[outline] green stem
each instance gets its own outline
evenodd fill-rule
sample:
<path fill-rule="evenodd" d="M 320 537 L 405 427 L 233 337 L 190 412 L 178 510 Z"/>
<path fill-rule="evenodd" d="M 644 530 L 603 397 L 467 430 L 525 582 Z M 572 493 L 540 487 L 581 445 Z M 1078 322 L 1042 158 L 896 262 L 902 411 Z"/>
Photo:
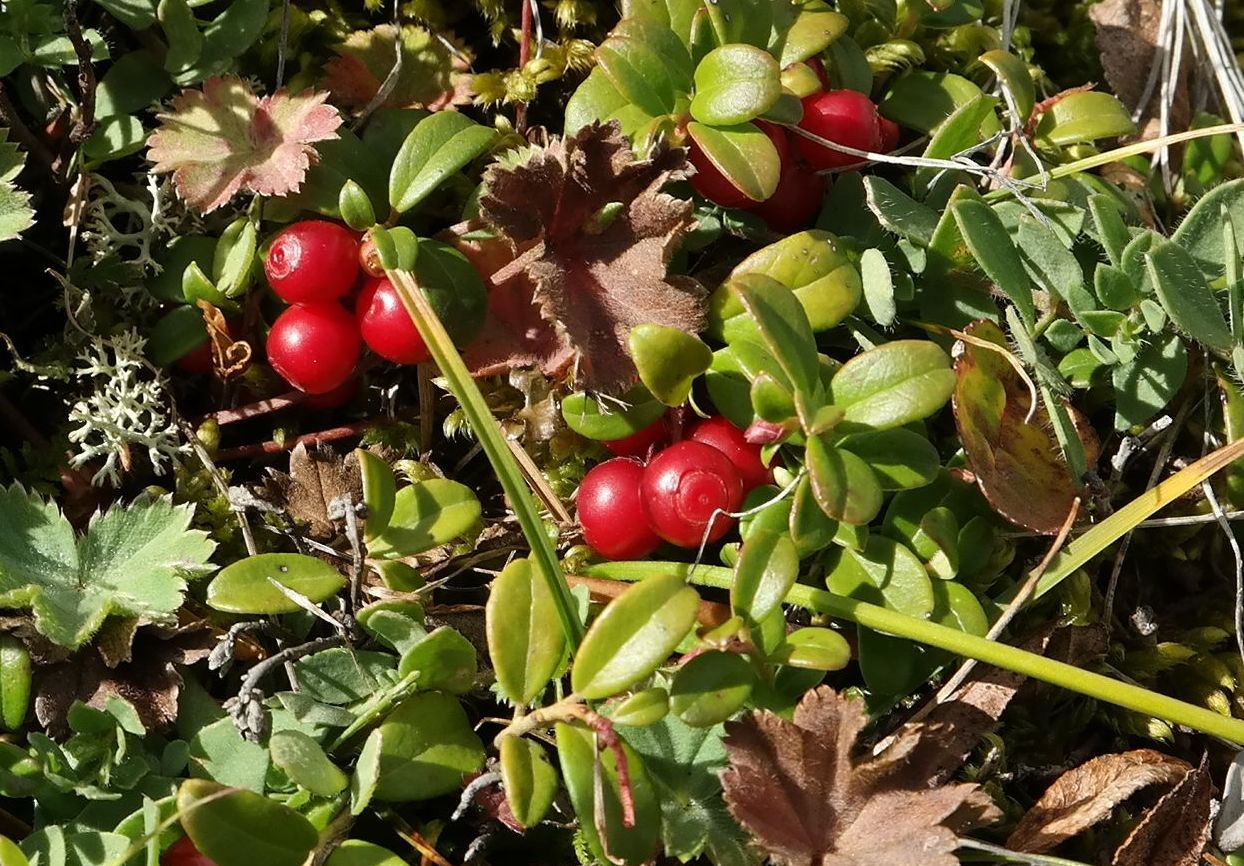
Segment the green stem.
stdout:
<path fill-rule="evenodd" d="M 784 602 L 821 614 L 848 620 L 877 631 L 895 635 L 1040 680 L 1112 704 L 1244 745 L 1244 721 L 1224 716 L 1209 710 L 1043 656 L 874 605 L 839 596 L 807 585 L 795 585 L 786 597 Z M 633 582 L 658 573 L 676 572 L 695 584 L 729 590 L 733 581 L 733 572 L 729 568 L 672 562 L 628 562 L 593 566 L 586 570 L 588 576 Z"/>
<path fill-rule="evenodd" d="M 410 272 L 392 270 L 387 273 L 446 381 L 450 391 L 458 401 L 499 480 L 531 549 L 531 554 L 548 585 L 564 632 L 571 649 L 577 649 L 583 635 L 583 626 L 579 619 L 575 602 L 562 570 L 555 550 L 547 535 L 536 504 L 518 465 L 503 439 L 496 420 L 446 330 Z"/>

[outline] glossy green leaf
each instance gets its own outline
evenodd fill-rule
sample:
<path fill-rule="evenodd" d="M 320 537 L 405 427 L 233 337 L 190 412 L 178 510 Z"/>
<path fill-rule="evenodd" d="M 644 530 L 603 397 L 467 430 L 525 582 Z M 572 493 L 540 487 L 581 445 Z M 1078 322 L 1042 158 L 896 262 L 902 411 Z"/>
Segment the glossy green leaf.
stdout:
<path fill-rule="evenodd" d="M 820 394 L 819 365 L 815 341 L 807 316 L 795 295 L 789 288 L 770 277 L 759 274 L 750 273 L 728 280 L 729 290 L 754 321 L 759 340 L 777 362 L 797 393 L 810 396 Z"/>
<path fill-rule="evenodd" d="M 572 671 L 572 689 L 587 700 L 598 700 L 620 692 L 648 677 L 665 661 L 695 624 L 700 597 L 679 575 L 665 574 L 646 579 L 630 587 L 608 605 L 590 627 L 576 655 Z"/>
<path fill-rule="evenodd" d="M 383 532 L 367 542 L 369 554 L 374 557 L 404 557 L 425 551 L 460 537 L 475 525 L 481 515 L 481 506 L 473 491 L 464 485 L 447 479 L 434 478 L 414 483 L 396 492 L 390 523 Z"/>
<path fill-rule="evenodd" d="M 567 102 L 565 112 L 564 131 L 567 136 L 575 135 L 579 130 L 593 122 L 603 122 L 614 117 L 615 113 L 631 104 L 627 98 L 618 91 L 606 74 L 603 68 L 596 66 L 587 77 L 576 89 Z M 632 131 L 623 126 L 623 133 L 628 134 Z"/>
<path fill-rule="evenodd" d="M 933 342 L 920 340 L 901 340 L 883 344 L 853 357 L 834 375 L 831 385 L 832 404 L 845 408 L 845 422 L 877 429 L 888 429 L 926 418 L 938 411 L 945 404 L 954 388 L 955 378 L 947 354 Z"/>
<path fill-rule="evenodd" d="M 1171 237 L 1172 242 L 1192 255 L 1207 279 L 1214 280 L 1224 275 L 1227 254 L 1224 242 L 1223 223 L 1230 219 L 1235 227 L 1237 238 L 1244 227 L 1244 179 L 1235 179 L 1222 184 L 1211 190 L 1194 204 L 1175 230 Z"/>
<path fill-rule="evenodd" d="M 474 687 L 477 674 L 477 655 L 474 645 L 457 631 L 445 625 L 434 630 L 404 653 L 399 663 L 398 674 L 403 677 L 419 671 L 418 684 L 420 688 L 445 691 L 453 694 L 465 694 Z"/>
<path fill-rule="evenodd" d="M 30 866 L 29 861 L 18 845 L 6 836 L 0 836 L 0 866 Z"/>
<path fill-rule="evenodd" d="M 260 36 L 267 18 L 268 6 L 267 0 L 234 0 L 204 27 L 202 45 L 197 61 L 174 76 L 175 81 L 183 86 L 195 83 L 215 74 L 225 72 L 233 60 L 253 44 Z"/>
<path fill-rule="evenodd" d="M 755 529 L 747 536 L 734 569 L 734 581 L 730 590 L 731 610 L 753 626 L 780 608 L 783 601 L 798 577 L 799 557 L 795 546 L 788 535 L 764 529 Z"/>
<path fill-rule="evenodd" d="M 251 866 L 260 862 L 268 866 L 299 866 L 318 843 L 318 833 L 308 820 L 290 808 L 253 791 L 237 789 L 230 791 L 226 786 L 203 779 L 190 779 L 181 783 L 176 797 L 183 827 L 201 853 L 219 866 Z"/>
<path fill-rule="evenodd" d="M 900 427 L 887 430 L 865 432 L 849 436 L 838 443 L 839 447 L 853 453 L 864 461 L 875 475 L 883 491 L 917 488 L 929 484 L 936 478 L 940 468 L 940 457 L 935 447 L 923 436 L 909 429 Z"/>
<path fill-rule="evenodd" d="M 1036 129 L 1037 139 L 1059 147 L 1135 134 L 1136 128 L 1127 110 L 1115 96 L 1102 92 L 1079 92 L 1065 95 L 1054 103 L 1041 117 Z"/>
<path fill-rule="evenodd" d="M 147 132 L 138 116 L 132 115 L 115 115 L 98 122 L 90 136 L 83 145 L 83 152 L 90 163 L 99 163 L 120 158 L 137 152 L 146 145 Z"/>
<path fill-rule="evenodd" d="M 424 626 L 425 617 L 423 605 L 416 601 L 400 598 L 390 598 L 368 604 L 355 615 L 359 625 L 372 638 L 390 647 L 401 655 L 422 641 L 429 634 Z"/>
<path fill-rule="evenodd" d="M 938 213 L 913 199 L 889 181 L 877 175 L 870 175 L 863 180 L 869 208 L 885 228 L 921 247 L 929 247 L 938 225 Z"/>
<path fill-rule="evenodd" d="M 933 132 L 922 156 L 928 159 L 950 159 L 978 145 L 983 138 L 982 130 L 989 119 L 988 128 L 992 129 L 997 126 L 995 110 L 996 100 L 981 93 L 959 106 Z M 931 187 L 941 170 L 926 167 L 917 169 L 913 181 L 913 189 Z"/>
<path fill-rule="evenodd" d="M 1006 91 L 1014 102 L 1014 113 L 1013 122 L 1021 126 L 1026 124 L 1036 100 L 1036 92 L 1035 85 L 1026 63 L 1014 54 L 1000 49 L 995 49 L 980 55 L 979 61 L 993 71 Z"/>
<path fill-rule="evenodd" d="M 1221 351 L 1229 351 L 1236 343 L 1221 308 L 1192 255 L 1176 244 L 1168 241 L 1156 243 L 1145 257 L 1147 269 L 1157 297 L 1178 329 L 1199 342 Z"/>
<path fill-rule="evenodd" d="M 959 569 L 959 550 L 960 524 L 952 510 L 944 506 L 938 506 L 922 516 L 919 527 L 910 542 L 911 548 L 924 563 L 931 574 L 945 580 L 955 577 Z"/>
<path fill-rule="evenodd" d="M 377 225 L 372 227 L 368 232 L 381 266 L 387 270 L 411 270 L 416 267 L 420 242 L 411 229 L 405 226 L 397 226 L 390 228 Z"/>
<path fill-rule="evenodd" d="M 831 592 L 882 606 L 923 619 L 933 611 L 935 604 L 933 584 L 923 564 L 909 548 L 889 538 L 872 535 L 862 552 L 845 549 L 832 551 L 827 560 L 826 585 Z"/>
<path fill-rule="evenodd" d="M 268 745 L 273 764 L 282 770 L 296 784 L 319 796 L 331 797 L 346 789 L 350 779 L 329 760 L 319 743 L 306 734 L 292 728 L 272 733 Z"/>
<path fill-rule="evenodd" d="M 897 79 L 878 106 L 882 115 L 904 127 L 914 129 L 922 133 L 930 133 L 959 107 L 982 95 L 980 87 L 964 77 L 950 73 L 915 71 Z M 996 122 L 982 130 L 987 135 L 993 134 L 998 126 Z"/>
<path fill-rule="evenodd" d="M 674 675 L 670 689 L 670 710 L 682 721 L 694 727 L 710 727 L 726 720 L 739 710 L 750 695 L 755 681 L 755 675 L 748 661 L 737 653 L 710 651 L 696 656 L 678 668 Z"/>
<path fill-rule="evenodd" d="M 378 780 L 374 797 L 379 800 L 401 802 L 429 799 L 461 790 L 464 776 L 483 766 L 485 755 L 483 747 L 459 701 L 455 697 L 439 692 L 422 692 L 407 698 L 380 724 L 380 755 Z"/>
<path fill-rule="evenodd" d="M 611 36 L 598 47 L 595 55 L 598 66 L 612 85 L 626 100 L 652 118 L 674 112 L 676 92 L 673 79 L 664 59 L 654 45 L 638 37 L 626 36 Z"/>
<path fill-rule="evenodd" d="M 142 30 L 156 23 L 157 4 L 152 0 L 95 0 L 99 5 L 128 27 L 134 30 Z"/>
<path fill-rule="evenodd" d="M 843 669 L 851 661 L 851 647 L 847 640 L 839 633 L 826 628 L 814 627 L 804 627 L 796 630 L 787 636 L 777 660 L 781 663 L 791 667 L 823 671 L 833 671 Z"/>
<path fill-rule="evenodd" d="M 388 526 L 394 510 L 396 494 L 396 483 L 393 471 L 386 461 L 367 449 L 359 448 L 354 453 L 359 467 L 362 485 L 363 501 L 366 507 L 365 530 L 365 538 L 370 540 L 382 533 Z"/>
<path fill-rule="evenodd" d="M 392 851 L 375 844 L 358 839 L 346 839 L 336 846 L 325 862 L 325 866 L 408 866 L 407 862 Z"/>
<path fill-rule="evenodd" d="M 713 126 L 693 121 L 686 128 L 691 140 L 709 161 L 741 192 L 754 201 L 764 201 L 774 194 L 781 176 L 781 161 L 777 150 L 768 136 L 752 123 L 723 126 Z"/>
<path fill-rule="evenodd" d="M 791 65 L 820 55 L 826 48 L 846 32 L 850 22 L 847 16 L 833 10 L 827 3 L 803 3 L 794 22 L 788 30 L 782 43 L 780 64 L 784 70 Z"/>
<path fill-rule="evenodd" d="M 714 126 L 727 126 L 744 123 L 765 113 L 776 103 L 781 93 L 780 68 L 773 56 L 763 49 L 743 44 L 728 44 L 716 48 L 700 61 L 694 73 L 695 93 L 690 105 L 690 113 L 696 121 Z"/>
<path fill-rule="evenodd" d="M 1123 430 L 1145 423 L 1168 405 L 1186 379 L 1189 364 L 1188 351 L 1177 334 L 1165 334 L 1157 337 L 1142 349 L 1131 362 L 1113 367 L 1112 378 L 1115 400 L 1115 430 Z"/>
<path fill-rule="evenodd" d="M 751 383 L 751 402 L 757 418 L 774 423 L 783 424 L 796 418 L 797 408 L 793 394 L 773 376 L 766 372 L 758 375 Z"/>
<path fill-rule="evenodd" d="M 740 429 L 746 429 L 755 418 L 752 402 L 752 391 L 756 377 L 766 374 L 780 384 L 786 392 L 790 390 L 776 360 L 760 344 L 748 342 L 737 342 L 715 352 L 713 362 L 703 379 L 716 409 Z"/>
<path fill-rule="evenodd" d="M 982 202 L 969 199 L 957 202 L 951 209 L 966 244 L 982 270 L 1012 302 L 1029 328 L 1035 326 L 1036 310 L 1031 287 L 1024 265 L 1015 246 L 1001 220 L 991 208 Z"/>
<path fill-rule="evenodd" d="M 343 185 L 339 194 L 338 205 L 338 210 L 342 219 L 348 226 L 356 231 L 364 231 L 377 223 L 373 205 L 370 198 L 362 187 L 352 179 L 348 179 Z"/>
<path fill-rule="evenodd" d="M 14 635 L 6 632 L 0 635 L 0 720 L 7 731 L 17 731 L 23 727 L 30 705 L 32 678 L 32 659 L 30 651 L 22 641 Z"/>
<path fill-rule="evenodd" d="M 317 604 L 335 596 L 346 584 L 346 579 L 335 567 L 324 561 L 308 555 L 289 553 L 265 553 L 241 559 L 222 569 L 212 580 L 207 589 L 207 603 L 214 609 L 231 613 L 267 615 L 298 612 L 303 608 L 279 589 L 277 585 L 290 589 Z"/>
<path fill-rule="evenodd" d="M 896 295 L 894 281 L 889 264 L 884 254 L 876 248 L 867 248 L 860 255 L 860 270 L 865 308 L 869 317 L 881 327 L 892 327 L 896 321 L 897 313 Z"/>
<path fill-rule="evenodd" d="M 598 752 L 595 735 L 591 731 L 559 722 L 556 728 L 557 751 L 566 788 L 579 821 L 580 830 L 594 856 L 600 861 L 639 866 L 652 860 L 657 852 L 661 822 L 658 796 L 642 760 L 629 745 L 623 743 L 635 812 L 635 822 L 631 828 L 624 827 L 622 806 L 615 751 L 608 749 Z M 602 831 L 606 839 L 599 838 Z"/>
<path fill-rule="evenodd" d="M 838 522 L 827 515 L 821 508 L 815 496 L 810 478 L 805 477 L 796 487 L 794 494 L 790 498 L 790 508 L 787 521 L 788 531 L 800 557 L 806 557 L 830 545 L 833 541 L 839 526 Z"/>
<path fill-rule="evenodd" d="M 510 809 L 518 823 L 524 827 L 534 827 L 544 818 L 551 806 L 559 787 L 559 778 L 557 772 L 547 759 L 544 749 L 534 741 L 516 736 L 507 736 L 501 739 L 499 748 L 500 758 L 499 763 L 503 786 Z"/>
<path fill-rule="evenodd" d="M 661 687 L 652 687 L 626 697 L 610 711 L 609 716 L 613 724 L 637 727 L 642 727 L 658 722 L 666 716 L 669 711 L 669 692 Z"/>
<path fill-rule="evenodd" d="M 403 213 L 415 207 L 447 178 L 487 151 L 497 136 L 496 130 L 479 125 L 462 113 L 445 111 L 435 113 L 420 121 L 404 142 L 393 164 L 389 181 L 389 202 L 396 212 Z"/>
<path fill-rule="evenodd" d="M 882 491 L 876 476 L 866 463 L 854 454 L 829 444 L 823 436 L 814 436 L 808 440 L 805 458 L 812 490 L 817 502 L 824 513 L 835 520 L 854 525 L 866 525 L 879 513 L 882 505 Z"/>
<path fill-rule="evenodd" d="M 160 63 L 151 52 L 143 50 L 135 51 L 131 50 L 119 57 L 108 69 L 99 81 L 96 91 L 96 109 L 97 121 L 117 116 L 127 115 L 149 107 L 163 97 L 172 87 L 172 82 Z"/>
<path fill-rule="evenodd" d="M 418 242 L 418 252 L 414 267 L 415 277 L 437 316 L 456 345 L 464 346 L 476 337 L 482 328 L 487 314 L 488 304 L 487 289 L 479 272 L 462 252 L 449 245 L 433 239 L 423 239 Z"/>
<path fill-rule="evenodd" d="M 197 61 L 202 50 L 203 39 L 192 11 L 186 0 L 160 0 L 157 9 L 157 14 L 168 48 L 164 63 L 165 69 L 171 73 L 177 73 Z"/>
<path fill-rule="evenodd" d="M 617 400 L 603 401 L 583 392 L 571 393 L 560 402 L 563 419 L 572 430 L 586 438 L 601 441 L 610 441 L 625 438 L 651 425 L 665 413 L 667 407 L 644 389 L 637 388 Z"/>
<path fill-rule="evenodd" d="M 769 44 L 776 15 L 782 11 L 779 4 L 756 3 L 751 0 L 718 0 L 712 3 L 703 3 L 718 45 L 728 45 L 734 43 L 743 43 L 763 49 Z"/>
<path fill-rule="evenodd" d="M 146 354 L 151 363 L 159 367 L 167 366 L 197 348 L 206 344 L 209 340 L 201 310 L 191 306 L 178 306 L 169 311 L 152 326 L 147 335 Z"/>
<path fill-rule="evenodd" d="M 713 359 L 712 350 L 694 335 L 675 328 L 650 323 L 634 326 L 629 336 L 630 353 L 642 382 L 651 394 L 668 406 L 677 407 L 685 403 L 690 394 L 694 381 L 709 368 Z"/>
<path fill-rule="evenodd" d="M 560 629 L 548 627 L 556 618 L 554 603 L 545 581 L 539 578 L 531 561 L 525 558 L 511 561 L 491 585 L 485 612 L 485 625 L 490 658 L 499 685 L 509 699 L 520 705 L 529 704 L 542 693 L 561 664 L 566 649 L 564 636 Z"/>
<path fill-rule="evenodd" d="M 234 221 L 224 229 L 214 252 L 212 277 L 219 291 L 231 299 L 240 296 L 250 285 L 252 271 L 255 265 L 258 242 L 257 226 L 249 218 L 243 217 Z"/>
<path fill-rule="evenodd" d="M 410 565 L 399 560 L 372 561 L 371 566 L 381 578 L 385 587 L 398 592 L 413 592 L 423 588 L 425 582 L 417 569 Z"/>
<path fill-rule="evenodd" d="M 357 817 L 366 810 L 375 794 L 379 781 L 383 743 L 383 735 L 379 727 L 369 733 L 360 751 L 350 783 L 350 813 Z"/>

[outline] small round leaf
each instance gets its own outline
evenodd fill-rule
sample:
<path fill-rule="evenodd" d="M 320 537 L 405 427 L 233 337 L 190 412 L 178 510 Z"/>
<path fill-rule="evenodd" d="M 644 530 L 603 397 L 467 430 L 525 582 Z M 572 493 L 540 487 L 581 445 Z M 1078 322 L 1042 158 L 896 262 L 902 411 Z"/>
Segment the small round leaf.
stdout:
<path fill-rule="evenodd" d="M 694 727 L 710 727 L 726 720 L 740 708 L 750 695 L 755 681 L 755 675 L 747 660 L 739 654 L 713 651 L 698 655 L 678 669 L 674 676 L 670 691 L 670 708 L 683 722 Z"/>
<path fill-rule="evenodd" d="M 210 583 L 207 590 L 207 602 L 213 609 L 231 613 L 268 615 L 297 612 L 303 608 L 280 590 L 276 584 L 297 592 L 316 604 L 335 596 L 346 585 L 346 579 L 330 564 L 309 555 L 286 553 L 266 553 L 242 559 L 221 570 Z"/>
<path fill-rule="evenodd" d="M 269 866 L 300 866 L 318 843 L 318 833 L 308 820 L 290 808 L 255 792 L 243 789 L 230 789 L 223 785 L 203 779 L 190 779 L 183 782 L 178 790 L 177 803 L 183 827 L 199 851 L 218 866 L 254 866 L 257 862 Z"/>
<path fill-rule="evenodd" d="M 543 748 L 531 740 L 514 736 L 505 736 L 500 743 L 500 768 L 507 801 L 514 816 L 523 827 L 533 827 L 541 821 L 551 806 L 558 789 L 558 773 L 548 761 Z"/>
<path fill-rule="evenodd" d="M 679 407 L 687 400 L 695 379 L 708 369 L 713 359 L 712 350 L 695 336 L 675 328 L 650 323 L 634 326 L 629 336 L 629 347 L 641 381 L 655 397 L 667 406 Z"/>
<path fill-rule="evenodd" d="M 370 556 L 381 558 L 393 558 L 410 556 L 452 541 L 467 532 L 480 518 L 481 506 L 473 491 L 464 485 L 447 479 L 435 478 L 415 483 L 398 491 L 395 496 L 394 506 L 388 527 L 379 535 L 367 542 Z"/>
<path fill-rule="evenodd" d="M 294 783 L 318 796 L 329 797 L 336 795 L 347 787 L 349 778 L 329 760 L 319 743 L 303 732 L 293 729 L 277 731 L 269 738 L 269 749 L 273 763 L 283 771 Z"/>
<path fill-rule="evenodd" d="M 782 90 L 779 64 L 769 52 L 751 45 L 731 44 L 717 47 L 701 60 L 694 73 L 695 93 L 690 106 L 691 115 L 699 122 L 716 126 L 725 126 L 744 123 L 765 113 L 777 102 Z"/>

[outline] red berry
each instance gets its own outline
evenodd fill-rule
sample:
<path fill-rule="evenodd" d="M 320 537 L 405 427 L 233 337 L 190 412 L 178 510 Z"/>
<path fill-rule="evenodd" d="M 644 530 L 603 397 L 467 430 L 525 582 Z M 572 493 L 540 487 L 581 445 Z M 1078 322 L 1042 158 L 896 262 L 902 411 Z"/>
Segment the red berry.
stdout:
<path fill-rule="evenodd" d="M 270 246 L 264 267 L 268 282 L 279 297 L 291 304 L 333 301 L 346 295 L 353 286 L 359 270 L 359 242 L 355 234 L 341 225 L 321 220 L 309 220 L 293 224 L 278 234 Z"/>
<path fill-rule="evenodd" d="M 359 331 L 364 341 L 377 354 L 393 363 L 409 365 L 422 363 L 430 360 L 430 354 L 422 337 L 414 324 L 391 281 L 384 277 L 367 281 L 361 291 L 355 308 Z"/>
<path fill-rule="evenodd" d="M 901 129 L 895 122 L 879 115 L 878 120 L 881 139 L 880 152 L 889 153 L 895 150 L 899 143 L 901 135 Z"/>
<path fill-rule="evenodd" d="M 275 321 L 268 336 L 267 351 L 269 362 L 275 371 L 294 387 L 310 394 L 324 394 L 338 388 L 353 375 L 360 355 L 361 345 L 356 324 L 348 312 L 336 303 L 295 306 L 286 309 Z"/>
<path fill-rule="evenodd" d="M 822 61 L 819 57 L 812 57 L 804 62 L 813 69 L 821 83 L 823 89 L 828 90 L 830 86 L 829 77 Z"/>
<path fill-rule="evenodd" d="M 321 411 L 340 408 L 349 402 L 357 394 L 360 383 L 358 377 L 351 376 L 346 382 L 334 389 L 321 394 L 310 394 L 302 401 L 302 405 L 310 409 Z"/>
<path fill-rule="evenodd" d="M 651 527 L 664 540 L 685 548 L 698 548 L 712 520 L 708 541 L 717 541 L 730 530 L 735 520 L 719 512 L 736 512 L 743 501 L 743 485 L 735 466 L 727 456 L 715 448 L 700 442 L 685 440 L 673 445 L 656 455 L 644 470 L 640 490 L 643 507 Z"/>
<path fill-rule="evenodd" d="M 806 227 L 819 215 L 824 200 L 825 182 L 823 177 L 811 171 L 799 161 L 792 160 L 784 169 L 777 190 L 769 199 L 748 209 L 762 218 L 772 230 L 783 233 L 792 233 Z"/>
<path fill-rule="evenodd" d="M 161 866 L 216 866 L 216 864 L 199 851 L 189 836 L 183 836 L 165 850 L 160 859 Z"/>
<path fill-rule="evenodd" d="M 875 152 L 881 147 L 881 134 L 876 107 L 865 95 L 853 90 L 835 90 L 806 97 L 803 101 L 804 115 L 799 127 L 827 140 L 860 150 Z M 818 170 L 843 167 L 862 162 L 860 157 L 837 151 L 798 135 L 796 145 L 802 155 L 813 168 Z"/>
<path fill-rule="evenodd" d="M 773 483 L 772 471 L 762 463 L 760 447 L 747 441 L 743 432 L 724 417 L 713 417 L 699 422 L 692 429 L 688 439 L 712 446 L 727 456 L 734 465 L 742 481 L 745 494 L 757 486 Z"/>
<path fill-rule="evenodd" d="M 669 442 L 668 430 L 663 417 L 648 426 L 626 437 L 616 440 L 602 442 L 603 446 L 615 456 L 646 459 L 653 448 L 663 446 Z"/>
<path fill-rule="evenodd" d="M 696 173 L 691 177 L 691 184 L 699 194 L 722 207 L 731 208 L 745 207 L 757 203 L 732 184 L 693 140 L 689 150 L 689 160 L 696 169 Z M 785 167 L 789 159 L 788 134 L 782 126 L 757 120 L 756 125 L 766 134 L 773 143 L 778 153 L 780 164 Z"/>
<path fill-rule="evenodd" d="M 176 360 L 176 366 L 184 372 L 201 375 L 211 373 L 213 369 L 213 358 L 210 340 L 198 346 Z"/>
<path fill-rule="evenodd" d="M 616 560 L 639 559 L 651 554 L 660 545 L 660 539 L 645 521 L 640 499 L 641 480 L 644 476 L 644 466 L 637 461 L 619 457 L 598 464 L 587 473 L 580 485 L 577 497 L 578 518 L 586 543 L 599 555 Z"/>

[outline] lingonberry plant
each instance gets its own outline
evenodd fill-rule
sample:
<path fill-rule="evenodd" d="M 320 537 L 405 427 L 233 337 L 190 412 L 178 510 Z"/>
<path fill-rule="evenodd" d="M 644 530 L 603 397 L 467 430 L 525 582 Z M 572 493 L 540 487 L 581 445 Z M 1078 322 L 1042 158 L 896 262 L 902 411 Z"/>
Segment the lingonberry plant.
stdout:
<path fill-rule="evenodd" d="M 1190 1 L 851 3 L 840 0 L 423 0 L 393 5 L 263 0 L 0 0 L 0 342 L 0 727 L 0 863 L 4 866 L 403 866 L 406 862 L 564 866 L 1034 863 L 1182 866 L 1244 862 L 1237 747 L 1244 745 L 1242 561 L 1232 527 L 1244 508 L 1243 87 L 1229 38 L 1239 12 Z"/>

